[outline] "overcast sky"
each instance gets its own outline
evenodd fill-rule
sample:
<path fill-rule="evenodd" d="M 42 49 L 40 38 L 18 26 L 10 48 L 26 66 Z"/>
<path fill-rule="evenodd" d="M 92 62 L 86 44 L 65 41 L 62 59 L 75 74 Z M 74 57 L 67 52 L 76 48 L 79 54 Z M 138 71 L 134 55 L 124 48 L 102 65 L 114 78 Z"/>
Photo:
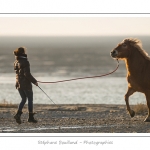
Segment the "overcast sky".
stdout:
<path fill-rule="evenodd" d="M 150 35 L 150 17 L 0 17 L 0 36 L 102 36 L 107 35 L 105 36 L 112 35 L 126 35 L 130 36 L 135 35 Z"/>

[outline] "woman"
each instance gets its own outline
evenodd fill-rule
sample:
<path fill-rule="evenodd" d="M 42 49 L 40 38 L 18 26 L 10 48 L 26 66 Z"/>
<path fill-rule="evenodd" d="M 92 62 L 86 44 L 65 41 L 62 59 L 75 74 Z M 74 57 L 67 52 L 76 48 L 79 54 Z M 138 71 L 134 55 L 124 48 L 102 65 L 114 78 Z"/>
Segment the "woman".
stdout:
<path fill-rule="evenodd" d="M 28 97 L 28 107 L 29 115 L 28 122 L 38 123 L 37 122 L 37 120 L 35 120 L 33 114 L 34 116 L 33 109 L 33 97 L 32 84 L 30 83 L 36 84 L 34 85 L 38 86 L 37 80 L 31 75 L 30 70 L 30 64 L 27 58 L 27 54 L 25 54 L 25 48 L 23 47 L 21 47 L 15 50 L 14 49 L 15 60 L 14 65 L 14 69 L 16 72 L 16 88 L 18 91 L 22 99 L 19 105 L 17 113 L 14 117 L 15 118 L 17 123 L 20 124 L 21 124 L 21 118 L 22 110 L 26 102 L 26 101 Z"/>

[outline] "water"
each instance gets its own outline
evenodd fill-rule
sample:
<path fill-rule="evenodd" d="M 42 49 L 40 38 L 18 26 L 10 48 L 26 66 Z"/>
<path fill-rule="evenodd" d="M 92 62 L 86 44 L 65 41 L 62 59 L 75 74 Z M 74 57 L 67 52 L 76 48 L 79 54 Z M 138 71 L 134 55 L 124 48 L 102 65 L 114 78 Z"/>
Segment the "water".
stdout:
<path fill-rule="evenodd" d="M 90 79 L 74 81 L 54 84 L 39 84 L 39 85 L 50 97 L 56 104 L 125 104 L 124 100 L 124 96 L 127 88 L 127 83 L 125 77 L 103 77 L 105 78 Z M 12 103 L 19 103 L 20 99 L 20 97 L 17 90 L 16 91 L 14 85 L 15 81 L 14 77 L 9 76 L 11 77 L 0 77 L 0 86 L 1 84 L 0 97 L 2 103 L 4 99 Z M 38 87 L 34 86 L 33 85 L 34 97 L 34 103 L 41 104 L 53 104 L 47 97 Z M 141 103 L 145 102 L 145 98 L 143 94 L 139 93 L 136 93 L 132 96 L 131 97 L 130 104 L 134 104 Z M 37 77 L 38 80 L 49 81 L 55 81 L 63 79 L 68 79 L 65 77 L 58 78 L 46 77 Z"/>
<path fill-rule="evenodd" d="M 111 58 L 109 54 L 111 50 L 116 46 L 118 42 L 122 41 L 125 37 L 0 37 L 0 102 L 7 101 L 15 104 L 20 102 L 20 97 L 18 93 L 15 89 L 15 76 L 13 68 L 14 57 L 12 53 L 14 49 L 20 46 L 26 46 L 29 60 L 31 65 L 31 70 L 32 74 L 37 80 L 46 81 L 53 81 L 69 79 L 79 77 L 98 75 L 104 74 L 110 72 L 116 68 L 117 63 Z M 125 66 L 123 61 L 120 61 L 120 66 L 118 70 L 113 74 L 107 77 L 98 78 L 94 79 L 89 79 L 53 84 L 39 84 L 42 89 L 47 93 L 56 104 L 125 104 L 124 100 L 124 96 L 127 90 L 126 71 Z M 41 90 L 37 87 L 33 85 L 34 97 L 34 103 L 41 104 L 52 104 L 52 103 Z M 137 93 L 131 96 L 130 104 L 145 103 L 145 99 L 144 95 L 140 93 Z M 144 49 L 146 49 L 149 54 L 150 46 L 148 41 L 148 37 L 136 37 L 141 39 L 143 43 Z"/>

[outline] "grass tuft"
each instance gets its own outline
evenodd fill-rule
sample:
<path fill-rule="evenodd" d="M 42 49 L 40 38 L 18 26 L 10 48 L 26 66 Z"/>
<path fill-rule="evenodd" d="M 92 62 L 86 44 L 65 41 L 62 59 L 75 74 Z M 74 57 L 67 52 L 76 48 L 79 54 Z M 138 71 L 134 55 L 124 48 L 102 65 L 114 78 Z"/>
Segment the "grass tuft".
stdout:
<path fill-rule="evenodd" d="M 4 101 L 3 99 L 1 103 L 0 101 L 0 107 L 15 107 L 15 105 L 10 102 L 8 102 L 8 101 L 4 99 Z"/>
<path fill-rule="evenodd" d="M 137 103 L 139 104 L 135 105 L 133 109 L 134 109 L 135 113 L 139 114 L 144 113 L 146 113 L 148 110 L 147 105 L 142 103 Z"/>

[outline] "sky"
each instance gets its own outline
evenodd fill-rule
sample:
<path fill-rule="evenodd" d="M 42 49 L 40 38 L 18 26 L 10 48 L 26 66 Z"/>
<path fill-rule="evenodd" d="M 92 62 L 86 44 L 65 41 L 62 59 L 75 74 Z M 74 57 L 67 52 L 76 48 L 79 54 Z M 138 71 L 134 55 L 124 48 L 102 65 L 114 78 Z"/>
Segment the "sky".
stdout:
<path fill-rule="evenodd" d="M 126 35 L 130 36 L 135 35 L 150 35 L 150 17 L 0 17 L 0 36 L 109 36 Z"/>

